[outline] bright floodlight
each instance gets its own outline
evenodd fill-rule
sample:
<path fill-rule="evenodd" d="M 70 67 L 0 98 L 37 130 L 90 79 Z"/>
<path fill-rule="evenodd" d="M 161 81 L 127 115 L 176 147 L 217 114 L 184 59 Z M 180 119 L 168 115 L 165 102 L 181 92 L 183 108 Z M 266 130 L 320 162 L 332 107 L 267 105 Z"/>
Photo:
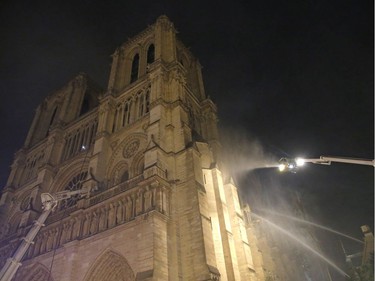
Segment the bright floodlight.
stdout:
<path fill-rule="evenodd" d="M 289 172 L 295 173 L 296 171 L 297 166 L 298 166 L 295 160 L 293 159 L 286 158 L 282 158 L 279 160 L 279 164 L 280 163 L 278 167 L 280 172 L 284 172 L 288 171 Z"/>
<path fill-rule="evenodd" d="M 295 161 L 297 166 L 303 166 L 305 164 L 305 160 L 301 158 L 296 158 L 296 160 Z"/>
<path fill-rule="evenodd" d="M 286 165 L 284 164 L 280 164 L 279 167 L 278 166 L 280 172 L 282 172 L 286 169 Z"/>

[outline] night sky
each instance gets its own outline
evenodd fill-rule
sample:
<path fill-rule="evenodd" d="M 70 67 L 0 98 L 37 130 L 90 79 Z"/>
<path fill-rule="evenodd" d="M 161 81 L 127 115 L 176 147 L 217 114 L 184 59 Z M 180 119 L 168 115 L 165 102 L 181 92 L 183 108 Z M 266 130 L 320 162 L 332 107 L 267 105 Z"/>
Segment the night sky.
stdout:
<path fill-rule="evenodd" d="M 261 151 L 276 158 L 301 156 L 314 158 L 323 155 L 330 155 L 373 159 L 374 155 L 374 59 L 373 0 L 261 1 L 145 1 L 0 1 L 0 29 L 1 33 L 0 56 L 0 122 L 2 135 L 0 139 L 0 186 L 5 185 L 13 155 L 23 144 L 37 106 L 45 97 L 61 87 L 80 72 L 84 72 L 106 89 L 111 60 L 110 56 L 118 46 L 156 21 L 157 17 L 163 14 L 168 16 L 179 32 L 179 38 L 202 63 L 206 92 L 218 106 L 220 122 L 224 135 L 229 127 L 238 132 L 243 145 L 256 142 Z M 360 225 L 368 224 L 373 228 L 374 169 L 369 166 L 338 164 L 327 166 L 311 164 L 296 175 L 274 175 L 277 171 L 258 172 L 256 176 L 277 177 L 278 181 L 300 191 L 306 200 L 306 208 L 314 220 L 361 239 Z M 241 189 L 249 188 L 244 184 Z"/>

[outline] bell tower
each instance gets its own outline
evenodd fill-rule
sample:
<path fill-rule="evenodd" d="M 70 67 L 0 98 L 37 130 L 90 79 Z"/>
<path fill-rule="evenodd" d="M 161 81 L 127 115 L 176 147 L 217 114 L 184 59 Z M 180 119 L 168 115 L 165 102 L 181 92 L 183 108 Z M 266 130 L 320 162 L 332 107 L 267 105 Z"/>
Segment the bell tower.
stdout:
<path fill-rule="evenodd" d="M 16 276 L 16 280 L 32 280 L 40 275 L 39 280 L 47 280 L 49 274 L 55 280 L 113 281 L 118 280 L 263 280 L 262 265 L 246 214 L 239 201 L 236 186 L 222 168 L 217 126 L 217 107 L 205 94 L 200 63 L 178 39 L 173 23 L 165 16 L 160 16 L 155 23 L 117 48 L 113 55 L 108 87 L 105 91 L 92 84 L 86 76 L 81 74 L 62 89 L 47 99 L 38 109 L 24 146 L 16 155 L 8 182 L 2 194 L 1 206 L 7 206 L 8 218 L 4 224 L 8 227 L 2 232 L 0 254 L 3 260 L 17 247 L 17 237 L 27 233 L 31 222 L 40 213 L 40 193 L 79 189 L 85 187 L 92 189 L 90 197 L 61 202 L 55 212 L 50 216 L 27 253 Z M 30 159 L 37 159 L 34 166 L 28 166 Z M 26 202 L 36 202 L 32 208 Z"/>

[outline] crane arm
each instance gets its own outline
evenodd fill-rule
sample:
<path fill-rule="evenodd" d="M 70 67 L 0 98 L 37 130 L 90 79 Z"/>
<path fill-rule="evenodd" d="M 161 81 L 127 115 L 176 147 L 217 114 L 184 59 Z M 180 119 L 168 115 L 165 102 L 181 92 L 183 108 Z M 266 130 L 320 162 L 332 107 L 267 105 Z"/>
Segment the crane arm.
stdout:
<path fill-rule="evenodd" d="M 33 242 L 35 238 L 38 233 L 51 212 L 52 212 L 52 208 L 47 210 L 43 211 L 39 218 L 35 221 L 33 226 L 25 237 L 23 237 L 21 243 L 12 257 L 7 259 L 7 260 L 0 273 L 0 281 L 10 281 L 13 277 L 21 264 L 21 260 L 26 253 L 30 246 Z"/>
<path fill-rule="evenodd" d="M 46 220 L 50 214 L 57 206 L 58 202 L 71 197 L 78 194 L 89 196 L 89 190 L 85 188 L 81 189 L 72 191 L 63 191 L 52 194 L 48 193 L 42 193 L 41 198 L 43 211 L 39 217 L 34 223 L 34 224 L 25 237 L 23 237 L 21 243 L 11 258 L 8 258 L 5 264 L 0 272 L 0 281 L 11 281 L 18 269 L 21 264 L 21 260 L 24 256 L 37 235 Z"/>
<path fill-rule="evenodd" d="M 330 165 L 332 161 L 333 162 L 343 163 L 352 164 L 364 165 L 375 166 L 375 161 L 373 160 L 364 159 L 352 158 L 339 157 L 325 156 L 320 156 L 320 158 L 314 159 L 302 159 L 305 163 L 310 162 L 310 163 L 319 164 L 323 164 Z"/>
<path fill-rule="evenodd" d="M 279 166 L 279 170 L 282 171 L 289 171 L 295 173 L 298 167 L 302 166 L 306 163 L 310 163 L 326 165 L 331 165 L 332 162 L 345 163 L 349 164 L 366 165 L 375 167 L 375 161 L 373 160 L 366 159 L 350 158 L 340 157 L 324 156 L 320 156 L 320 158 L 312 158 L 308 159 L 302 158 L 288 159 L 290 158 L 281 158 L 279 161 L 280 165 Z"/>
<path fill-rule="evenodd" d="M 69 191 L 71 190 L 69 190 L 63 191 L 52 194 L 48 193 L 42 193 L 41 195 L 41 199 L 44 211 L 45 210 L 52 209 L 52 210 L 57 206 L 58 202 L 67 199 L 71 198 L 73 196 L 78 194 L 82 196 L 83 195 L 89 195 L 89 190 L 86 188 L 81 188 L 83 189 Z"/>

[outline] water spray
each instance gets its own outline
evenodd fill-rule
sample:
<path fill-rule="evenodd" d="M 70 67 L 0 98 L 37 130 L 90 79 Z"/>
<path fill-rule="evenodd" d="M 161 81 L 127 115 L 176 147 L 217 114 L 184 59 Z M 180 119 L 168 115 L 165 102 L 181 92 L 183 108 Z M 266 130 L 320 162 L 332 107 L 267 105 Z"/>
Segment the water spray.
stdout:
<path fill-rule="evenodd" d="M 301 223 L 306 224 L 322 229 L 346 238 L 350 239 L 359 243 L 364 244 L 364 242 L 363 241 L 356 238 L 335 230 L 316 223 L 298 218 L 288 215 L 268 210 L 262 210 L 258 209 L 261 211 L 267 212 L 271 214 L 287 218 L 291 220 L 296 221 Z"/>
<path fill-rule="evenodd" d="M 261 216 L 254 213 L 252 213 L 253 216 L 266 222 L 270 225 L 284 234 L 291 238 L 310 251 L 323 260 L 327 263 L 338 272 L 342 275 L 349 278 L 351 277 L 346 273 L 330 260 L 307 244 L 291 233 L 278 225 Z"/>

